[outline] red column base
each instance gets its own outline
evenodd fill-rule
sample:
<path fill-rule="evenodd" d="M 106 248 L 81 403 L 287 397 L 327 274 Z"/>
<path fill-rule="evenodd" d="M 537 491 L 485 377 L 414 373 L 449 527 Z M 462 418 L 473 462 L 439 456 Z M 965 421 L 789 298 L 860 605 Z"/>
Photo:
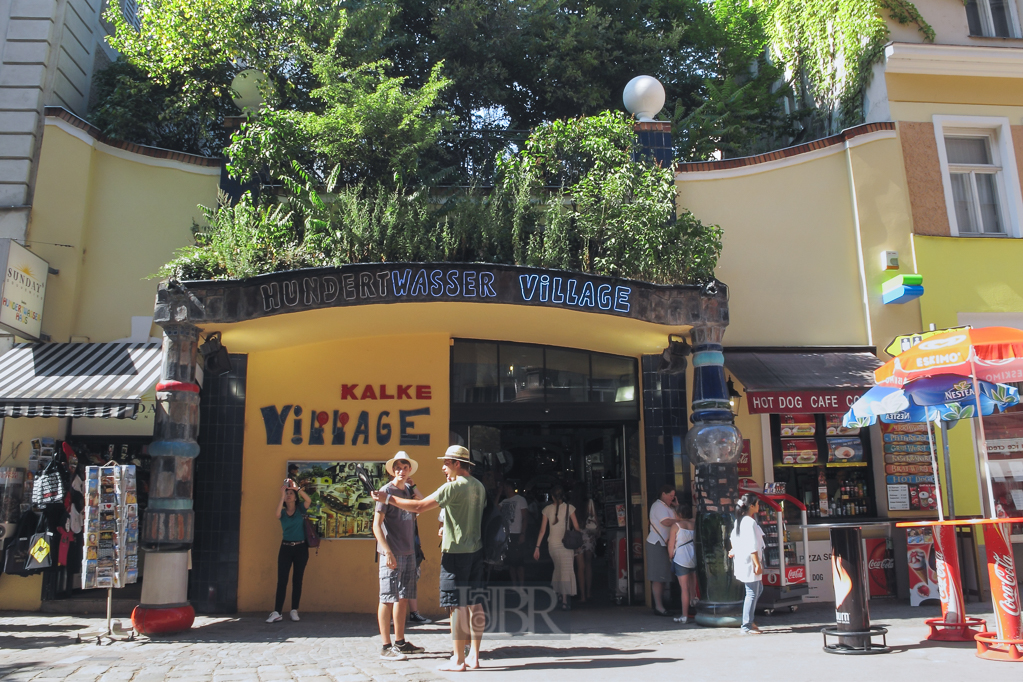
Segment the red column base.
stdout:
<path fill-rule="evenodd" d="M 975 636 L 977 647 L 977 657 L 1000 661 L 1023 662 L 1023 640 L 999 640 L 996 632 L 984 632 Z"/>
<path fill-rule="evenodd" d="M 968 616 L 962 616 L 963 622 L 947 622 L 942 618 L 929 619 L 924 622 L 930 627 L 930 632 L 926 639 L 934 641 L 974 641 L 975 635 L 981 634 L 987 630 L 986 620 Z"/>
<path fill-rule="evenodd" d="M 143 607 L 139 605 L 133 610 L 131 618 L 134 628 L 138 633 L 147 635 L 173 633 L 188 630 L 193 624 L 195 617 L 195 613 L 192 605 L 165 608 L 157 607 Z"/>

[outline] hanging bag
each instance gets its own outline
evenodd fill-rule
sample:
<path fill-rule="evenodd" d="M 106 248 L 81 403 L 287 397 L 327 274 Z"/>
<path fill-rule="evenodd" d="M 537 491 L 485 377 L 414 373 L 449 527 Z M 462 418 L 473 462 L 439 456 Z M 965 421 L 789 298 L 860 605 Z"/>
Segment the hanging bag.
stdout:
<path fill-rule="evenodd" d="M 562 541 L 563 546 L 567 549 L 574 550 L 581 548 L 583 544 L 583 536 L 582 532 L 571 527 L 571 507 L 566 503 L 566 527 Z"/>
<path fill-rule="evenodd" d="M 60 465 L 55 454 L 45 469 L 36 479 L 33 487 L 31 503 L 35 506 L 43 506 L 55 503 L 64 503 L 66 489 Z"/>
<path fill-rule="evenodd" d="M 28 571 L 34 571 L 49 568 L 53 563 L 53 533 L 49 531 L 45 516 L 41 514 L 36 529 L 36 533 L 31 536 L 29 543 L 29 556 L 24 567 Z"/>
<path fill-rule="evenodd" d="M 310 548 L 318 548 L 320 544 L 320 538 L 317 533 L 315 526 L 307 516 L 304 520 L 305 535 L 307 546 Z"/>
<path fill-rule="evenodd" d="M 4 573 L 10 575 L 26 576 L 31 574 L 25 568 L 29 558 L 31 531 L 36 525 L 37 517 L 33 512 L 26 512 L 20 519 L 14 535 L 6 541 L 6 549 L 4 559 Z"/>

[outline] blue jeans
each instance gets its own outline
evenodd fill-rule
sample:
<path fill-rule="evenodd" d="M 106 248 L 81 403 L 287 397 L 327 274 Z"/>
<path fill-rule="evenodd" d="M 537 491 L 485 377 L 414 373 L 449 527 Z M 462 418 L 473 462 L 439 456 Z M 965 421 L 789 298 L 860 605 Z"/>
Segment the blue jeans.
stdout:
<path fill-rule="evenodd" d="M 743 605 L 743 619 L 741 628 L 744 630 L 750 630 L 754 620 L 754 615 L 757 602 L 763 589 L 763 585 L 762 581 L 758 580 L 754 582 L 747 582 L 743 583 L 745 588 L 745 597 Z"/>

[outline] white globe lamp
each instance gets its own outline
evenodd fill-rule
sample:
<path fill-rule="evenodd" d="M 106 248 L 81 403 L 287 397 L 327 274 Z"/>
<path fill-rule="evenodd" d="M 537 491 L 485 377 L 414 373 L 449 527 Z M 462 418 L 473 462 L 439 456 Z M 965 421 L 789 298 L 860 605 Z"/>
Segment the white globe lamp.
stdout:
<path fill-rule="evenodd" d="M 655 77 L 644 75 L 631 79 L 624 89 L 623 100 L 624 105 L 629 112 L 636 116 L 639 121 L 652 121 L 664 106 L 666 97 L 663 85 Z"/>
<path fill-rule="evenodd" d="M 265 102 L 261 89 L 266 80 L 266 76 L 257 69 L 246 69 L 237 74 L 234 78 L 231 85 L 233 92 L 233 100 L 236 106 L 246 115 L 257 114 Z"/>

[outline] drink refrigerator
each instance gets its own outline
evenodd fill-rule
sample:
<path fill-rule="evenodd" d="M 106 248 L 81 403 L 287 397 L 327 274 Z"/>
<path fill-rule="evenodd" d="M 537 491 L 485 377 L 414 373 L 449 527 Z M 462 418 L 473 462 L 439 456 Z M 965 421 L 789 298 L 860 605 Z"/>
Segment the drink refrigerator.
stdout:
<path fill-rule="evenodd" d="M 758 602 L 758 608 L 769 614 L 777 609 L 787 607 L 791 611 L 795 611 L 809 592 L 808 577 L 808 551 L 807 513 L 805 505 L 791 495 L 755 493 L 760 501 L 758 521 L 764 533 L 763 592 Z M 803 562 L 799 564 L 799 557 L 803 557 Z"/>

